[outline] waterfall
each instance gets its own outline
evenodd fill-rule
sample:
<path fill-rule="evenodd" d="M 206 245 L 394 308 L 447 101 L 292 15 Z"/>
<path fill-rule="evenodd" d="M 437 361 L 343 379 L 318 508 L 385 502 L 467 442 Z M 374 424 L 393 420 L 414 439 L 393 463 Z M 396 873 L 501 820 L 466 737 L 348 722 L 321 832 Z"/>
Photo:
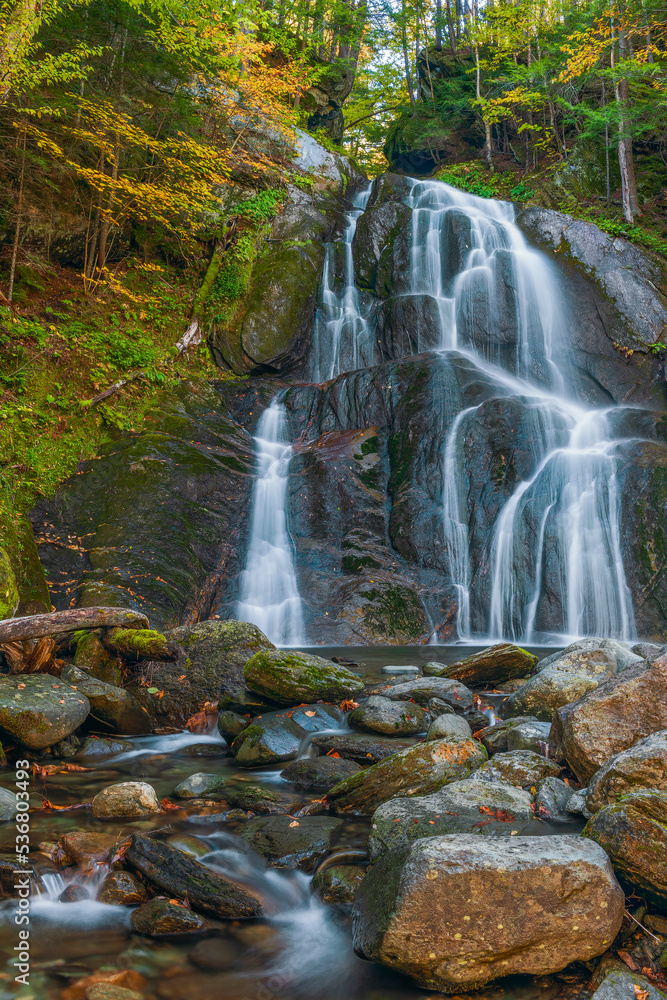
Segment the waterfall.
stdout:
<path fill-rule="evenodd" d="M 254 440 L 256 456 L 256 479 L 253 500 L 250 539 L 245 569 L 241 575 L 241 594 L 237 612 L 240 620 L 254 623 L 278 646 L 292 646 L 303 642 L 303 618 L 295 567 L 293 547 L 288 529 L 286 504 L 289 467 L 293 451 L 288 435 L 285 407 L 276 396 L 260 418 Z"/>

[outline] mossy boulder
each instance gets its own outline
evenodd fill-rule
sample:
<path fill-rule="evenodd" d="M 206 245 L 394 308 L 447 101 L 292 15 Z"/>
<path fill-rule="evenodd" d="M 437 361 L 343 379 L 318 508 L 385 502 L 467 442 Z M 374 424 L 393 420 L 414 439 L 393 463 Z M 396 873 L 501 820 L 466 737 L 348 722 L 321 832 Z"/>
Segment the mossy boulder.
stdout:
<path fill-rule="evenodd" d="M 87 698 L 93 716 L 112 731 L 121 735 L 143 735 L 151 732 L 151 720 L 146 710 L 134 696 L 122 688 L 100 681 L 74 666 L 69 666 L 63 672 L 62 679 L 68 682 L 74 690 L 79 692 Z"/>
<path fill-rule="evenodd" d="M 498 684 L 510 679 L 530 675 L 538 661 L 538 657 L 515 644 L 500 643 L 444 667 L 438 672 L 438 676 L 453 678 L 469 686 L 488 684 Z"/>
<path fill-rule="evenodd" d="M 487 754 L 481 744 L 471 739 L 450 738 L 416 745 L 393 755 L 365 770 L 342 781 L 327 793 L 327 800 L 335 812 L 362 815 L 371 813 L 382 803 L 399 796 L 427 795 L 450 783 L 467 777 L 487 760 Z"/>
<path fill-rule="evenodd" d="M 13 516 L 0 507 L 0 607 L 0 620 L 11 617 L 15 614 L 28 615 L 51 612 L 51 599 L 43 568 L 40 562 L 31 523 L 24 516 Z"/>
<path fill-rule="evenodd" d="M 347 720 L 350 727 L 363 732 L 374 732 L 390 736 L 413 735 L 426 729 L 426 714 L 420 706 L 408 701 L 393 701 L 380 696 L 371 696 L 359 707 L 350 713 Z"/>
<path fill-rule="evenodd" d="M 654 790 L 635 790 L 596 812 L 586 825 L 582 835 L 597 842 L 608 854 L 618 878 L 625 886 L 661 909 L 667 908 L 667 792 Z"/>
<path fill-rule="evenodd" d="M 350 698 L 362 691 L 364 686 L 360 677 L 344 667 L 318 656 L 299 652 L 282 651 L 273 649 L 259 651 L 247 661 L 243 672 L 246 685 L 251 690 L 282 705 L 293 705 L 301 702 L 330 701 L 339 701 Z"/>
<path fill-rule="evenodd" d="M 281 777 L 285 780 L 293 783 L 307 790 L 326 791 L 348 777 L 359 772 L 361 766 L 353 761 L 327 755 L 313 758 L 309 757 L 296 760 L 281 772 Z"/>
<path fill-rule="evenodd" d="M 522 788 L 536 787 L 540 781 L 549 776 L 557 777 L 560 773 L 561 769 L 560 765 L 532 751 L 526 750 L 513 751 L 496 753 L 491 760 L 481 766 L 475 775 L 476 780 L 503 783 Z"/>
<path fill-rule="evenodd" d="M 12 618 L 19 605 L 19 594 L 13 570 L 10 561 L 8 553 L 2 548 L 0 548 L 0 619 Z"/>
<path fill-rule="evenodd" d="M 550 722 L 556 709 L 576 701 L 588 692 L 593 690 L 616 674 L 616 660 L 600 648 L 587 651 L 576 650 L 557 659 L 531 678 L 503 702 L 501 710 L 503 716 L 532 715 L 540 720 Z"/>
<path fill-rule="evenodd" d="M 330 851 L 333 836 L 342 826 L 342 821 L 333 817 L 321 816 L 313 816 L 296 819 L 289 815 L 257 817 L 243 824 L 238 832 L 272 867 L 287 868 L 298 868 L 305 871 L 312 871 L 320 859 Z"/>
<path fill-rule="evenodd" d="M 667 729 L 653 734 L 610 758 L 593 777 L 589 784 L 586 799 L 586 806 L 589 812 L 594 813 L 634 790 L 644 788 L 667 793 Z"/>
<path fill-rule="evenodd" d="M 52 676 L 35 674 L 0 677 L 0 728 L 24 746 L 36 750 L 51 746 L 71 735 L 89 716 L 90 704 L 87 698 L 68 683 Z"/>
<path fill-rule="evenodd" d="M 82 632 L 77 640 L 74 658 L 74 665 L 88 673 L 92 677 L 109 684 L 120 685 L 122 678 L 122 674 L 117 656 L 110 652 L 103 644 L 99 636 L 94 632 Z"/>
<path fill-rule="evenodd" d="M 289 760 L 297 756 L 302 741 L 307 733 L 338 728 L 342 724 L 343 714 L 335 706 L 323 704 L 305 704 L 293 709 L 266 713 L 251 720 L 250 724 L 239 733 L 232 743 L 231 748 L 238 764 L 245 767 L 252 767 Z"/>
<path fill-rule="evenodd" d="M 134 932 L 153 937 L 192 935 L 206 933 L 209 929 L 206 920 L 184 905 L 175 903 L 168 900 L 155 898 L 139 907 L 131 914 L 131 924 Z"/>

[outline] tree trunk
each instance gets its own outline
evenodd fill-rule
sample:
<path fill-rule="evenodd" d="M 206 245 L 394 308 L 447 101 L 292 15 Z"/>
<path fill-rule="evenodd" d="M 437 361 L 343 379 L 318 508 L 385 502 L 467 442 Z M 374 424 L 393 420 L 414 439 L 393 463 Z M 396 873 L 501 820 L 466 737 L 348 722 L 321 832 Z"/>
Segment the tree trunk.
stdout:
<path fill-rule="evenodd" d="M 456 35 L 453 20 L 450 0 L 445 0 L 445 6 L 447 21 L 449 39 L 452 55 L 455 55 L 456 51 Z"/>
<path fill-rule="evenodd" d="M 42 5 L 41 0 L 19 0 L 6 23 L 0 47 L 0 104 L 5 102 L 12 86 L 14 76 L 25 60 L 29 47 L 41 24 L 41 13 Z"/>
<path fill-rule="evenodd" d="M 415 106 L 415 100 L 412 83 L 407 38 L 407 34 L 406 17 L 407 17 L 405 0 L 402 0 L 401 15 L 401 38 L 404 62 L 406 81 L 411 108 Z"/>
<path fill-rule="evenodd" d="M 442 0 L 437 0 L 436 5 L 435 39 L 435 46 L 437 51 L 441 51 L 442 47 Z"/>
<path fill-rule="evenodd" d="M 621 176 L 623 209 L 624 217 L 631 224 L 640 213 L 635 176 L 630 122 L 628 110 L 629 88 L 627 78 L 620 79 L 614 74 L 615 99 L 619 109 L 619 127 L 618 152 L 619 165 Z M 624 29 L 619 28 L 618 36 L 619 52 L 620 59 L 625 59 L 627 55 L 627 35 Z M 615 51 L 614 29 L 612 24 L 611 62 L 613 71 L 616 64 Z"/>
<path fill-rule="evenodd" d="M 142 613 L 129 609 L 105 607 L 90 607 L 67 610 L 60 612 L 8 619 L 0 621 L 0 644 L 28 639 L 73 632 L 82 629 L 92 629 L 103 627 L 148 628 L 148 619 Z"/>
<path fill-rule="evenodd" d="M 11 260 L 8 287 L 7 301 L 11 304 L 13 298 L 13 294 L 15 275 L 18 252 L 23 205 L 25 166 L 26 134 L 26 130 L 24 125 L 22 132 L 22 146 L 21 167 L 18 196 L 16 221 Z"/>
<path fill-rule="evenodd" d="M 492 143 L 491 126 L 480 104 L 480 111 L 484 123 L 485 133 L 485 138 L 486 158 L 489 169 L 493 172 L 494 169 L 492 157 Z M 482 101 L 481 92 L 481 68 L 479 58 L 479 49 L 476 44 L 475 49 L 476 81 L 476 94 L 478 102 Z"/>

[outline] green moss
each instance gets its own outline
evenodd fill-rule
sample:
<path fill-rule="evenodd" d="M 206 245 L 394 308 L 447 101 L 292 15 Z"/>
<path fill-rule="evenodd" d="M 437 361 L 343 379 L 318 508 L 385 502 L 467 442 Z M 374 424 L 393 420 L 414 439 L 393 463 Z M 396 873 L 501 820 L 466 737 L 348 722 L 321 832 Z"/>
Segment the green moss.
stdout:
<path fill-rule="evenodd" d="M 416 640 L 423 636 L 426 623 L 424 611 L 418 596 L 411 589 L 393 584 L 382 590 L 374 589 L 360 591 L 360 595 L 370 602 L 363 610 L 364 625 L 369 629 L 394 638 L 401 637 Z"/>

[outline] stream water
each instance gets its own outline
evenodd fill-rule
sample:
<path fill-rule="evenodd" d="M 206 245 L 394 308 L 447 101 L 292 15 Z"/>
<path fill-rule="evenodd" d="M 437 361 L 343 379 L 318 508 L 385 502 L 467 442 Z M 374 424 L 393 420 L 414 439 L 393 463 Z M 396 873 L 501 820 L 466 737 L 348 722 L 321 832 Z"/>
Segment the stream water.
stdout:
<path fill-rule="evenodd" d="M 472 546 L 469 474 L 464 457 L 467 437 L 474 428 L 480 405 L 455 411 L 441 443 L 443 462 L 441 530 L 448 561 L 442 584 L 453 586 L 457 599 L 457 629 L 460 640 L 511 639 L 525 643 L 566 642 L 586 634 L 631 639 L 635 637 L 634 613 L 621 550 L 616 470 L 619 447 L 633 444 L 616 431 L 618 408 L 594 407 L 580 399 L 569 359 L 568 307 L 553 266 L 544 255 L 529 246 L 515 222 L 512 205 L 470 195 L 439 182 L 418 180 L 408 183 L 403 203 L 411 209 L 410 272 L 399 277 L 397 292 L 422 303 L 436 316 L 437 338 L 424 341 L 420 330 L 410 331 L 405 352 L 431 350 L 446 358 L 466 358 L 493 387 L 499 398 L 519 399 L 528 420 L 532 466 L 488 526 L 485 544 Z M 298 597 L 298 574 L 289 534 L 286 481 L 290 470 L 286 427 L 280 426 L 282 450 L 278 475 L 267 458 L 267 435 L 263 416 L 257 438 L 258 481 L 239 617 L 247 616 L 277 642 L 292 644 L 317 635 L 303 636 Z M 356 286 L 353 243 L 357 226 L 369 203 L 370 187 L 356 195 L 341 241 L 328 245 L 309 364 L 311 378 L 319 383 L 351 370 L 378 364 L 377 301 Z M 268 411 L 275 426 L 279 407 L 275 399 Z"/>

